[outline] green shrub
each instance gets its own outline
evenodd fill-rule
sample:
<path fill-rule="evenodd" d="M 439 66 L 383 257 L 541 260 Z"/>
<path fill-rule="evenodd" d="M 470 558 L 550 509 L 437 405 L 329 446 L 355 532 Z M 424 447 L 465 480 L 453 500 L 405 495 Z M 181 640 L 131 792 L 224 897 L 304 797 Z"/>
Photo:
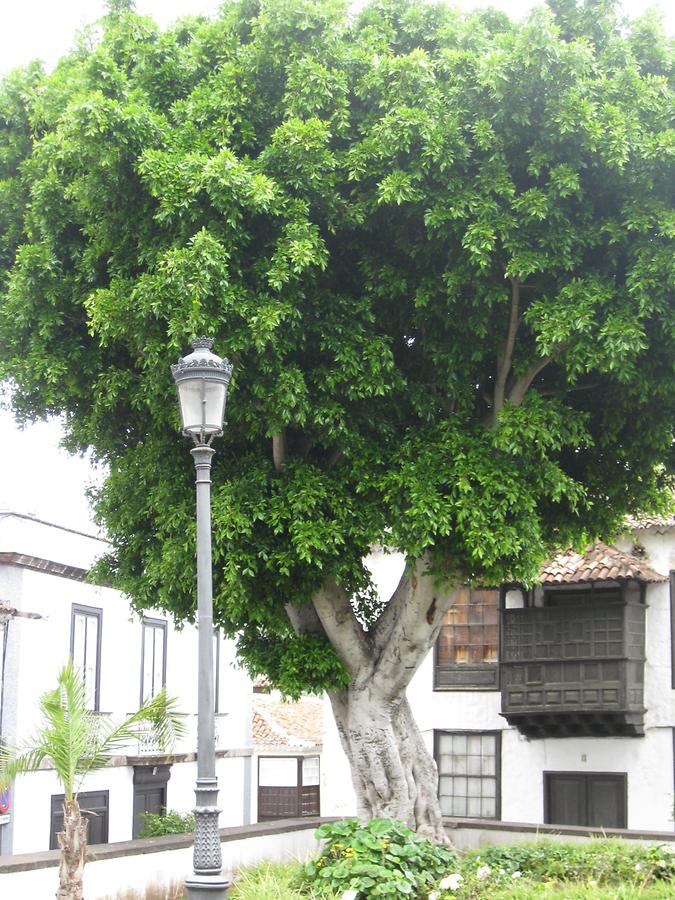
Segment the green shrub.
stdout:
<path fill-rule="evenodd" d="M 194 816 L 190 814 L 182 814 L 176 811 L 169 811 L 160 815 L 149 813 L 142 813 L 143 826 L 139 836 L 142 838 L 193 832 L 195 827 Z"/>
<path fill-rule="evenodd" d="M 308 863 L 305 870 L 310 884 L 322 884 L 337 892 L 353 888 L 366 897 L 424 898 L 430 888 L 451 868 L 457 865 L 457 858 L 452 852 L 430 841 L 422 839 L 402 823 L 385 819 L 374 819 L 362 826 L 355 818 L 321 826 L 315 835 L 326 842 L 321 858 Z"/>
<path fill-rule="evenodd" d="M 663 845 L 650 847 L 618 840 L 600 840 L 577 844 L 546 841 L 485 849 L 467 854 L 462 867 L 488 866 L 490 870 L 508 875 L 518 872 L 524 877 L 541 881 L 568 881 L 589 880 L 599 884 L 632 884 L 643 885 L 652 881 L 675 881 L 675 850 Z"/>

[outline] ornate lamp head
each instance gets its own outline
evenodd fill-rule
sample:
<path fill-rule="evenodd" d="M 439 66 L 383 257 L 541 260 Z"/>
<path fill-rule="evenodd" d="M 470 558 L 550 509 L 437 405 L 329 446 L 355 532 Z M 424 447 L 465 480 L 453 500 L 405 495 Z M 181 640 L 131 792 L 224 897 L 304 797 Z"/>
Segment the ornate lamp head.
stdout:
<path fill-rule="evenodd" d="M 214 437 L 222 434 L 228 387 L 232 371 L 232 366 L 227 359 L 222 359 L 211 351 L 214 339 L 201 337 L 192 341 L 193 352 L 178 361 L 171 369 L 178 395 L 183 425 L 183 433 L 192 437 L 198 443 L 207 443 Z"/>

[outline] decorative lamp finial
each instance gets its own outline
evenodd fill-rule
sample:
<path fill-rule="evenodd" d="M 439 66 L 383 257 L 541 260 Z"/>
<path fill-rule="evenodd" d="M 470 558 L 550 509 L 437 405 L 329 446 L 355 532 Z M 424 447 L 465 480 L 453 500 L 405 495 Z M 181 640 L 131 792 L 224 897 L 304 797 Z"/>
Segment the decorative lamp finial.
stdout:
<path fill-rule="evenodd" d="M 214 339 L 206 336 L 202 336 L 194 339 L 191 343 L 194 350 L 201 349 L 206 349 L 211 350 L 214 343 Z"/>

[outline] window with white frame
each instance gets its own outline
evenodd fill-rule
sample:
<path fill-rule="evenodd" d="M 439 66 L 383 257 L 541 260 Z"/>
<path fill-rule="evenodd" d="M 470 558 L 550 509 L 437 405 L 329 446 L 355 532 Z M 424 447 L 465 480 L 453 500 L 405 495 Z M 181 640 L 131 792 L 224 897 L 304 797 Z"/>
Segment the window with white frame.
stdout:
<path fill-rule="evenodd" d="M 71 629 L 70 652 L 74 667 L 81 675 L 84 681 L 86 702 L 87 708 L 94 711 L 99 711 L 101 637 L 102 609 L 73 604 L 71 614 Z"/>
<path fill-rule="evenodd" d="M 309 756 L 302 759 L 302 783 L 304 787 L 316 786 L 320 785 L 320 758 L 317 756 Z"/>
<path fill-rule="evenodd" d="M 142 624 L 141 690 L 141 705 L 152 698 L 166 685 L 166 664 L 167 624 L 165 620 L 146 618 Z"/>
<path fill-rule="evenodd" d="M 477 588 L 463 588 L 458 593 L 454 604 L 445 616 L 436 642 L 434 662 L 434 690 L 496 690 L 498 686 L 499 616 L 499 591 L 495 589 Z"/>
<path fill-rule="evenodd" d="M 439 796 L 442 813 L 447 816 L 498 819 L 500 814 L 500 732 L 435 732 L 435 756 L 439 773 Z"/>

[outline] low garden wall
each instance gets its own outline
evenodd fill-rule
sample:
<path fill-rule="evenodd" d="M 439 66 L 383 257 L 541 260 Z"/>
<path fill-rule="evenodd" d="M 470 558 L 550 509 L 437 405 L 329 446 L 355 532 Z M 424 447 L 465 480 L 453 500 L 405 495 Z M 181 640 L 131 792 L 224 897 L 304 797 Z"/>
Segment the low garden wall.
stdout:
<path fill-rule="evenodd" d="M 444 824 L 448 835 L 454 846 L 460 850 L 472 849 L 481 847 L 507 845 L 532 841 L 542 837 L 558 841 L 582 842 L 600 838 L 615 837 L 644 844 L 658 845 L 675 841 L 675 832 L 643 831 L 553 825 L 537 825 L 522 823 L 513 823 L 494 820 L 470 819 L 447 819 Z"/>
<path fill-rule="evenodd" d="M 166 887 L 183 880 L 192 870 L 192 834 L 165 836 L 90 847 L 84 878 L 86 900 L 110 900 L 125 890 L 141 890 L 151 884 Z M 318 825 L 335 819 L 303 818 L 221 829 L 221 845 L 225 873 L 233 873 L 243 866 L 262 861 L 286 861 L 303 859 L 317 851 L 320 844 L 313 835 Z M 519 843 L 545 837 L 557 840 L 580 842 L 599 837 L 615 837 L 650 844 L 675 843 L 675 832 L 647 832 L 540 825 L 471 819 L 452 819 L 445 822 L 449 837 L 458 850 Z M 0 898 L 46 898 L 54 895 L 57 886 L 59 851 L 0 857 Z"/>
<path fill-rule="evenodd" d="M 87 900 L 102 900 L 113 897 L 125 890 L 141 890 L 152 883 L 166 888 L 173 882 L 181 882 L 192 870 L 192 834 L 167 836 L 93 846 L 89 851 L 84 876 L 84 894 Z M 220 830 L 224 873 L 236 872 L 241 866 L 253 864 L 261 860 L 280 861 L 303 859 L 318 849 L 318 843 L 314 836 L 315 829 L 328 819 L 306 818 L 271 822 Z M 59 851 L 49 851 L 40 853 L 0 857 L 0 898 L 47 898 L 54 895 L 57 887 Z"/>

